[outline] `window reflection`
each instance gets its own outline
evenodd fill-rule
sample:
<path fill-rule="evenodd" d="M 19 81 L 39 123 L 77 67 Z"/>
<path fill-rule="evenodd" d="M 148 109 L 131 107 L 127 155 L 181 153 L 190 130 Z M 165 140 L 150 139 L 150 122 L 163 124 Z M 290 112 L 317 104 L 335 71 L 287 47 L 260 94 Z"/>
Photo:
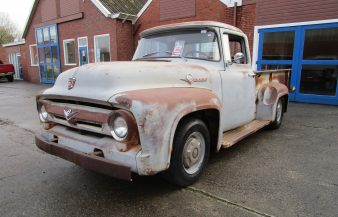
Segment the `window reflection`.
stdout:
<path fill-rule="evenodd" d="M 337 84 L 338 70 L 338 66 L 313 65 L 303 65 L 301 77 L 301 81 L 300 92 L 306 94 L 327 95 L 331 96 L 335 96 L 336 94 Z"/>
<path fill-rule="evenodd" d="M 293 58 L 294 42 L 295 34 L 294 30 L 289 32 L 270 32 L 264 33 L 263 52 L 262 59 L 267 60 L 292 60 Z"/>
<path fill-rule="evenodd" d="M 338 60 L 338 28 L 329 28 L 327 29 L 316 29 L 306 30 L 305 33 L 305 39 L 303 59 L 308 60 Z"/>

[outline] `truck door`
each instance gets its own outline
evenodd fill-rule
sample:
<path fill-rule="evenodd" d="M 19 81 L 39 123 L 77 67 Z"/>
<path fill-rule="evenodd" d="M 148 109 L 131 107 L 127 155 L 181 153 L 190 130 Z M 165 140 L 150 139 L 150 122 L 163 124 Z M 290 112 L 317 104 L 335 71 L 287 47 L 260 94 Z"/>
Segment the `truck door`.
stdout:
<path fill-rule="evenodd" d="M 230 130 L 239 127 L 248 123 L 255 119 L 256 106 L 255 105 L 256 96 L 255 89 L 255 77 L 250 65 L 250 60 L 247 39 L 242 36 L 234 34 L 224 33 L 223 36 L 223 47 L 226 66 L 225 71 L 221 71 L 222 87 L 223 113 L 223 131 Z"/>

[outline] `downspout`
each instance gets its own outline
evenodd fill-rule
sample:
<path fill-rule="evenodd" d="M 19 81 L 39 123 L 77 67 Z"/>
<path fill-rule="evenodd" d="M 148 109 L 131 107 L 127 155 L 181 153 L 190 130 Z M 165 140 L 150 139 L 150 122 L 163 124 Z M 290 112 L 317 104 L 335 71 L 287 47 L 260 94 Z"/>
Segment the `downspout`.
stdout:
<path fill-rule="evenodd" d="M 236 1 L 234 4 L 234 11 L 233 26 L 236 27 L 237 27 L 237 7 L 238 3 Z"/>

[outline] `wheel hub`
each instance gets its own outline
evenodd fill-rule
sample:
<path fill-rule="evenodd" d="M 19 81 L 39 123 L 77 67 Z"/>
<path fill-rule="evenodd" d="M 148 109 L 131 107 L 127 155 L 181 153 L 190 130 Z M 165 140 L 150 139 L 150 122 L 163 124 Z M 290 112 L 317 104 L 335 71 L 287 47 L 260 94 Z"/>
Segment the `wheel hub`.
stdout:
<path fill-rule="evenodd" d="M 205 152 L 205 143 L 204 138 L 201 133 L 196 132 L 192 134 L 191 134 L 189 138 L 187 140 L 184 147 L 183 154 L 183 165 L 185 170 L 190 174 L 192 174 L 196 172 L 202 164 Z"/>

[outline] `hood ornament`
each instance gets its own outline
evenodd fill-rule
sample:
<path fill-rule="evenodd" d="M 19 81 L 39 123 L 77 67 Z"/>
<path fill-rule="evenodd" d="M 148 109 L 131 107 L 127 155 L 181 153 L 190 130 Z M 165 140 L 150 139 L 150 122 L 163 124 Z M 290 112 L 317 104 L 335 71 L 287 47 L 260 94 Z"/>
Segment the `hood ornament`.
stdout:
<path fill-rule="evenodd" d="M 64 110 L 64 116 L 68 123 L 72 124 L 73 123 L 72 121 L 78 113 L 79 112 L 74 112 L 71 108 L 65 107 Z"/>
<path fill-rule="evenodd" d="M 194 78 L 192 74 L 188 74 L 187 73 L 186 78 L 182 79 L 179 79 L 186 82 L 191 85 L 195 82 L 205 82 L 207 81 L 207 77 L 195 78 Z"/>
<path fill-rule="evenodd" d="M 70 78 L 69 77 L 68 84 L 68 90 L 70 90 L 74 88 L 76 82 L 76 78 L 74 77 Z"/>

